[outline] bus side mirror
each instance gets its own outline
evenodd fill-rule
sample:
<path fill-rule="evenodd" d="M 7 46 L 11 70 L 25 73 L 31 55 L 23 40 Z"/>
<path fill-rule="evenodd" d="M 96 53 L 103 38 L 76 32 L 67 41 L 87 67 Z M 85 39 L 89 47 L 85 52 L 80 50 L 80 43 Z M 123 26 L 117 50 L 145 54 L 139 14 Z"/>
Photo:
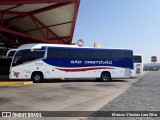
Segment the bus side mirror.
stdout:
<path fill-rule="evenodd" d="M 16 49 L 12 49 L 8 51 L 6 55 L 8 58 L 9 54 L 9 53 L 14 51 L 15 53 Z"/>

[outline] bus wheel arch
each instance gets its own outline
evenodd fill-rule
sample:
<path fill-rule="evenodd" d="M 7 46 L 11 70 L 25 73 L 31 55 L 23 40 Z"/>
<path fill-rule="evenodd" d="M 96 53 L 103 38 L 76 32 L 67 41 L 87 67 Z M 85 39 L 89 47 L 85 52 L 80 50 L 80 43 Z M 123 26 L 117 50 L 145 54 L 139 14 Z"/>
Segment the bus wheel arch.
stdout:
<path fill-rule="evenodd" d="M 108 71 L 103 71 L 101 74 L 100 80 L 104 82 L 109 81 L 113 80 L 111 78 L 111 73 Z"/>
<path fill-rule="evenodd" d="M 44 77 L 43 73 L 40 71 L 34 71 L 31 76 L 31 80 L 32 79 L 34 83 L 39 83 L 43 81 Z"/>

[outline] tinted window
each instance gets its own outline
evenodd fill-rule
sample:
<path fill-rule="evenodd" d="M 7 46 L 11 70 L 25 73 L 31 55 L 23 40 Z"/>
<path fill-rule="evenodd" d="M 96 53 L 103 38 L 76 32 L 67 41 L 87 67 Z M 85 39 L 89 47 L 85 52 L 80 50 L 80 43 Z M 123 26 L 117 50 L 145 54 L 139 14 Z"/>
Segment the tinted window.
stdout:
<path fill-rule="evenodd" d="M 29 49 L 27 50 L 22 50 L 17 52 L 14 58 L 12 66 L 14 66 L 22 64 L 25 62 L 27 62 L 42 58 L 44 57 L 45 51 L 30 51 Z"/>
<path fill-rule="evenodd" d="M 124 51 L 125 59 L 133 59 L 133 52 L 131 51 Z"/>
<path fill-rule="evenodd" d="M 93 50 L 92 53 L 92 57 L 95 58 L 100 59 L 104 59 L 111 58 L 111 54 L 110 50 Z"/>
<path fill-rule="evenodd" d="M 112 58 L 115 59 L 124 59 L 125 58 L 124 53 L 121 49 L 121 51 L 115 50 L 113 50 L 112 53 Z"/>
<path fill-rule="evenodd" d="M 23 62 L 33 61 L 34 60 L 39 59 L 44 57 L 45 51 L 39 50 L 32 50 L 34 51 L 29 50 L 25 50 L 24 53 L 23 58 Z"/>
<path fill-rule="evenodd" d="M 91 53 L 90 50 L 86 50 L 80 49 L 81 50 L 73 49 L 71 50 L 70 51 L 70 58 L 90 58 L 91 57 Z"/>
<path fill-rule="evenodd" d="M 52 48 L 48 48 L 48 58 L 69 58 L 69 50 L 65 49 L 60 49 Z"/>
<path fill-rule="evenodd" d="M 134 62 L 137 63 L 142 63 L 142 57 L 140 56 L 134 56 Z"/>

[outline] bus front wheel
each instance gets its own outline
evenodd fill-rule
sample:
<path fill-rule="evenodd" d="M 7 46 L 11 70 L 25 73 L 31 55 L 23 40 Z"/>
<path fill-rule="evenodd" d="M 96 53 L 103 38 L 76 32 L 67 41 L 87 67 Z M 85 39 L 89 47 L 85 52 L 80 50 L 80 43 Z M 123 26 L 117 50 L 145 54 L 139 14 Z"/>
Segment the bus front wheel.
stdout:
<path fill-rule="evenodd" d="M 33 72 L 31 79 L 32 79 L 34 83 L 39 83 L 43 81 L 43 74 L 39 72 L 35 72 L 34 74 Z"/>
<path fill-rule="evenodd" d="M 101 81 L 106 82 L 106 81 L 110 81 L 111 80 L 111 76 L 109 72 L 103 72 L 101 75 Z"/>

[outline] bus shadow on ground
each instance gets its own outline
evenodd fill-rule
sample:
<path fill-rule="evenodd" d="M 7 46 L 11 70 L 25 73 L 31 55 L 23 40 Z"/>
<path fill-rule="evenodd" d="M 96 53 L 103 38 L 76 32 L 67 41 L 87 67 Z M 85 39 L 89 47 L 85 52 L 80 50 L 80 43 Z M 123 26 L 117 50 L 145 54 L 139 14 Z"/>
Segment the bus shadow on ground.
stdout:
<path fill-rule="evenodd" d="M 123 80 L 125 79 L 114 79 L 110 81 L 102 82 L 103 81 L 98 81 L 95 79 L 67 79 L 63 80 L 57 79 L 48 79 L 50 80 L 45 80 L 41 83 L 63 83 L 67 82 L 65 83 L 70 82 L 94 82 L 99 83 L 114 82 L 127 82 L 127 79 Z M 0 82 L 3 81 L 13 82 L 14 81 L 23 81 L 21 82 L 28 81 L 33 81 L 31 80 L 19 79 L 13 80 L 8 78 L 8 76 L 6 77 L 7 76 L 3 77 L 0 76 Z"/>
<path fill-rule="evenodd" d="M 112 82 L 110 83 L 115 82 L 127 82 L 127 80 L 118 79 L 104 82 L 98 81 L 94 79 L 86 80 L 87 79 L 83 80 L 82 79 L 74 80 L 76 79 L 72 80 L 69 79 L 65 80 L 46 80 L 42 82 L 45 83 L 63 83 L 67 82 L 65 83 L 70 82 L 92 82 L 101 83 Z"/>

